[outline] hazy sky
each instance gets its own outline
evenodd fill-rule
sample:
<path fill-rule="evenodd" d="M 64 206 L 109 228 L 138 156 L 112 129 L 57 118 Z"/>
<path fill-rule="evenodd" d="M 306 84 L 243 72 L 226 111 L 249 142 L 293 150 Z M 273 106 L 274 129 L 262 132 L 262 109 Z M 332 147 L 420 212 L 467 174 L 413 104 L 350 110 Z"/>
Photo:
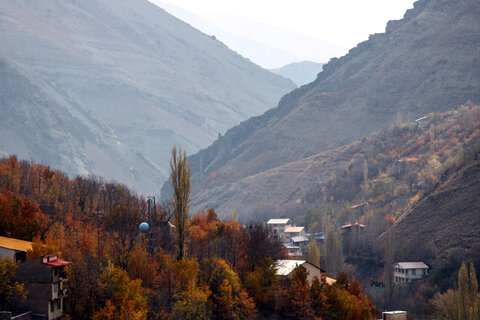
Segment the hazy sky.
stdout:
<path fill-rule="evenodd" d="M 370 34 L 384 32 L 386 24 L 389 20 L 397 20 L 402 18 L 406 10 L 413 7 L 414 0 L 298 0 L 294 1 L 276 0 L 151 0 L 174 15 L 206 33 L 216 35 L 218 39 L 234 50 L 265 68 L 276 68 L 292 62 L 307 60 L 318 62 L 326 62 L 334 56 L 341 56 L 360 42 L 367 40 Z M 202 20 L 193 17 L 180 9 L 186 10 Z"/>
<path fill-rule="evenodd" d="M 383 32 L 387 21 L 402 18 L 405 11 L 413 6 L 414 0 L 287 0 L 172 0 L 163 0 L 184 8 L 210 21 L 215 20 L 221 21 L 223 29 L 237 28 L 228 24 L 228 22 L 220 19 L 221 14 L 229 14 L 268 24 L 288 30 L 350 48 L 362 41 L 367 39 L 369 34 Z"/>

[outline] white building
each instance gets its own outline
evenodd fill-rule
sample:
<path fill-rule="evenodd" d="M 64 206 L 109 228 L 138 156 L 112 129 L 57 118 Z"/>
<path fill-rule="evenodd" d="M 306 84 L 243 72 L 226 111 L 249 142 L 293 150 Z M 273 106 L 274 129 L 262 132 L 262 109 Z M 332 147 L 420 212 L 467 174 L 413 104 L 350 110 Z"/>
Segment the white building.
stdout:
<path fill-rule="evenodd" d="M 290 219 L 286 218 L 284 219 L 271 219 L 267 222 L 267 226 L 271 229 L 274 235 L 274 236 L 278 236 L 278 237 L 282 243 L 286 242 L 290 242 L 290 238 L 289 240 L 285 232 L 286 227 L 290 226 L 292 222 Z"/>
<path fill-rule="evenodd" d="M 394 265 L 394 280 L 395 284 L 409 283 L 415 280 L 420 279 L 428 275 L 428 266 L 422 262 L 399 262 Z"/>

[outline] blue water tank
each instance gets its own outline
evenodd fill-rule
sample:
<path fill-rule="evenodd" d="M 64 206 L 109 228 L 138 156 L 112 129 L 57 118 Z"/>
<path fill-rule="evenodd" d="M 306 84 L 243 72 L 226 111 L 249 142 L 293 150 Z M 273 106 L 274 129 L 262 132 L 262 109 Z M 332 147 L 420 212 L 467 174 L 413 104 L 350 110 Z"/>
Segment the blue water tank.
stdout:
<path fill-rule="evenodd" d="M 147 222 L 142 222 L 139 226 L 139 230 L 143 233 L 147 233 L 149 230 L 149 226 Z"/>

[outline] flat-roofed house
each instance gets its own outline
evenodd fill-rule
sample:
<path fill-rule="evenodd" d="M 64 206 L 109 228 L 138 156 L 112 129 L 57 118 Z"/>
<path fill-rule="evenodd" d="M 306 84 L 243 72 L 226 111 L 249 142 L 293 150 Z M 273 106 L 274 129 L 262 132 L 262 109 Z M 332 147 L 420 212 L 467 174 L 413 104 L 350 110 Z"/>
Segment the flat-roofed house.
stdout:
<path fill-rule="evenodd" d="M 415 280 L 420 279 L 428 275 L 428 271 L 429 267 L 425 263 L 421 262 L 399 262 L 394 265 L 394 282 L 397 284 L 409 283 Z"/>
<path fill-rule="evenodd" d="M 271 230 L 274 236 L 278 237 L 278 240 L 279 238 L 281 242 L 289 242 L 289 238 L 288 240 L 285 231 L 286 227 L 290 226 L 292 222 L 290 219 L 286 218 L 284 219 L 270 219 L 267 223 L 267 225 Z"/>
<path fill-rule="evenodd" d="M 308 243 L 308 238 L 306 238 L 306 234 L 303 226 L 286 226 L 284 231 L 288 240 L 286 241 L 289 242 L 293 242 L 293 238 L 300 239 L 306 239 Z"/>
<path fill-rule="evenodd" d="M 4 237 L 0 236 L 0 258 L 9 258 L 15 261 L 22 261 L 26 260 L 26 251 L 32 248 L 32 242 L 28 241 L 21 240 L 13 238 Z"/>
<path fill-rule="evenodd" d="M 276 274 L 281 277 L 288 277 L 292 273 L 294 269 L 300 266 L 304 267 L 307 272 L 307 279 L 311 284 L 316 275 L 320 280 L 323 274 L 326 276 L 326 271 L 320 268 L 305 260 L 277 260 L 275 264 L 277 269 Z M 336 280 L 332 278 L 326 277 L 326 281 L 330 285 L 336 282 Z"/>

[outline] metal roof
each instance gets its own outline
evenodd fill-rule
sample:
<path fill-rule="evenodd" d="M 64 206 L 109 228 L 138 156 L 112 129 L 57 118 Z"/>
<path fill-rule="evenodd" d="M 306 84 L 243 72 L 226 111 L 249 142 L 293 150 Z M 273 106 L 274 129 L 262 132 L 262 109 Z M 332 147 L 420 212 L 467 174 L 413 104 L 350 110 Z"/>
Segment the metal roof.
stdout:
<path fill-rule="evenodd" d="M 276 274 L 282 276 L 286 276 L 292 272 L 296 267 L 303 265 L 306 261 L 307 260 L 277 260 L 276 263 L 277 270 Z"/>
<path fill-rule="evenodd" d="M 421 262 L 399 262 L 394 265 L 397 266 L 403 269 L 423 269 L 427 268 L 428 270 L 428 266 L 425 263 Z"/>
<path fill-rule="evenodd" d="M 266 223 L 269 224 L 286 224 L 290 222 L 291 222 L 291 220 L 287 218 L 285 219 L 271 219 Z"/>
<path fill-rule="evenodd" d="M 0 247 L 18 251 L 24 251 L 26 252 L 27 250 L 32 248 L 32 242 L 28 241 L 21 240 L 13 238 L 3 237 L 0 236 Z"/>

